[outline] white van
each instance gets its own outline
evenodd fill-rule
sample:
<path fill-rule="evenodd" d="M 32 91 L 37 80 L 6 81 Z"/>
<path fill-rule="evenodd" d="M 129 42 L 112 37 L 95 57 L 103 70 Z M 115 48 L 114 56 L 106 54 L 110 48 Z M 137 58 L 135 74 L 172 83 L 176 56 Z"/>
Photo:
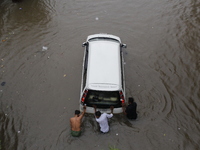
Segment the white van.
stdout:
<path fill-rule="evenodd" d="M 114 106 L 113 113 L 123 113 L 122 107 L 122 103 L 125 103 L 125 89 L 124 66 L 124 60 L 123 55 L 122 48 L 126 48 L 126 45 L 121 43 L 120 38 L 116 36 L 108 34 L 95 34 L 87 37 L 87 41 L 83 43 L 83 47 L 85 47 L 83 62 L 82 77 L 80 97 L 80 109 L 82 112 L 83 105 L 87 105 L 86 113 L 94 113 L 93 105 L 96 105 L 98 110 L 102 112 L 110 113 L 110 106 Z"/>

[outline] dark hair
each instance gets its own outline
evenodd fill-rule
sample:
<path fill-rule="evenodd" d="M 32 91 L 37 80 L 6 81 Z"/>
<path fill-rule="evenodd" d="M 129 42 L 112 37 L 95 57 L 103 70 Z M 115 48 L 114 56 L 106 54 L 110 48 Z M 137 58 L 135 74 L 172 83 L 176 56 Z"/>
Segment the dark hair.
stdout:
<path fill-rule="evenodd" d="M 75 115 L 79 115 L 80 113 L 80 111 L 79 110 L 75 110 Z"/>
<path fill-rule="evenodd" d="M 98 117 L 102 116 L 101 115 L 101 113 L 102 112 L 99 111 L 95 112 L 95 115 Z"/>
<path fill-rule="evenodd" d="M 129 103 L 133 103 L 134 102 L 134 98 L 133 97 L 129 97 Z"/>

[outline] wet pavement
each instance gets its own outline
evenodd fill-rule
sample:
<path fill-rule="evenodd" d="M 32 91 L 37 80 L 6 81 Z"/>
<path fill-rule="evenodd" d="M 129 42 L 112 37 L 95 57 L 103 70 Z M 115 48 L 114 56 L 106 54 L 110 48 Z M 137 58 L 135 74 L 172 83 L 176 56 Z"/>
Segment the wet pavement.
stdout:
<path fill-rule="evenodd" d="M 86 150 L 90 149 L 107 150 L 111 145 L 121 150 L 200 150 L 200 92 L 199 88 L 200 78 L 200 2 L 191 0 L 175 1 L 160 1 L 156 0 L 150 1 L 143 0 L 137 1 L 122 0 L 84 1 L 77 0 L 73 1 L 37 0 L 24 0 L 19 3 L 14 3 L 10 0 L 0 0 L 0 7 L 0 113 L 0 150 L 72 150 L 81 149 Z M 119 36 L 128 47 L 124 51 L 125 59 L 126 97 L 133 96 L 138 105 L 138 119 L 134 121 L 127 120 L 123 115 L 116 115 L 109 121 L 110 127 L 110 133 L 103 135 L 98 132 L 98 126 L 92 114 L 87 114 L 83 121 L 83 135 L 79 138 L 71 138 L 69 120 L 74 114 L 74 110 L 79 108 L 79 103 L 83 50 L 81 46 L 88 35 L 96 33 L 109 33 Z"/>

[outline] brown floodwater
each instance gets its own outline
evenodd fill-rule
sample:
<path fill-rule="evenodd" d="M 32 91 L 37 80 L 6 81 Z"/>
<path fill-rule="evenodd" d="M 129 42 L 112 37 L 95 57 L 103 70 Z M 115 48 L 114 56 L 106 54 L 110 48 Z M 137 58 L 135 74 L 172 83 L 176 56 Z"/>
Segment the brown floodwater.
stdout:
<path fill-rule="evenodd" d="M 123 150 L 200 150 L 200 38 L 200 1 L 190 0 L 175 1 L 169 0 L 165 1 L 155 0 L 150 1 L 144 0 L 101 0 L 58 0 L 24 0 L 19 3 L 14 3 L 10 0 L 0 0 L 0 126 L 0 150 L 94 150 L 108 150 L 110 146 Z M 69 120 L 74 114 L 74 110 L 79 108 L 79 102 L 83 53 L 84 49 L 81 46 L 89 34 L 107 33 L 119 36 L 128 47 L 124 50 L 125 62 L 126 97 L 133 96 L 138 105 L 138 119 L 134 121 L 127 120 L 122 114 L 116 115 L 109 120 L 110 130 L 108 134 L 103 135 L 98 132 L 98 126 L 92 114 L 86 114 L 83 120 L 83 135 L 78 138 L 71 137 Z"/>

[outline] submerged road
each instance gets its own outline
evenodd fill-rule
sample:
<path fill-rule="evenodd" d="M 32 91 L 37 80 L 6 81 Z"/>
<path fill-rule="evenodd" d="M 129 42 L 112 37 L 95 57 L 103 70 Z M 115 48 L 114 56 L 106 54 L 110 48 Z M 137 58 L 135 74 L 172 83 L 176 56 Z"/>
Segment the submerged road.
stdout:
<path fill-rule="evenodd" d="M 0 150 L 74 150 L 78 149 L 87 150 L 91 149 L 108 150 L 110 146 L 123 150 L 200 150 L 200 143 L 200 89 L 200 16 L 199 1 L 188 0 L 176 1 L 142 0 L 138 1 L 122 0 L 97 0 L 91 1 L 67 0 L 24 0 L 19 3 L 14 3 L 10 0 L 0 0 L 0 103 Z M 97 33 L 109 33 L 119 36 L 128 47 L 124 52 L 126 63 L 125 67 L 126 97 L 133 96 L 138 105 L 138 120 L 129 122 L 123 115 L 115 115 L 110 121 L 110 133 L 103 135 L 98 132 L 98 125 L 95 121 L 94 116 L 87 114 L 83 120 L 83 135 L 79 138 L 71 137 L 70 132 L 69 118 L 74 115 L 74 110 L 79 108 L 79 100 L 83 51 L 82 44 L 88 35 Z"/>

